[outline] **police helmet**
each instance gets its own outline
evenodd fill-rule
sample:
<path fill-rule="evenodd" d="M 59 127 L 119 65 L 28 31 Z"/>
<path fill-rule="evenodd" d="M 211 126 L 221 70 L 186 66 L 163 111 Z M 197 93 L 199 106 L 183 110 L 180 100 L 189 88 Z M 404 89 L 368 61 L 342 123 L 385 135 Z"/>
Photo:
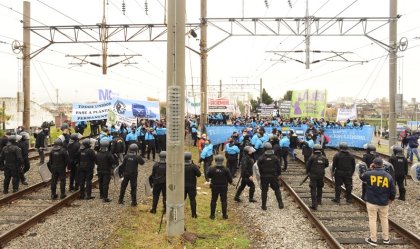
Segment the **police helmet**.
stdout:
<path fill-rule="evenodd" d="M 255 148 L 254 148 L 251 146 L 245 146 L 244 149 L 245 152 L 250 155 L 256 152 Z"/>
<path fill-rule="evenodd" d="M 368 152 L 372 152 L 376 151 L 376 149 L 375 145 L 371 144 L 369 144 L 368 143 L 366 151 L 367 150 Z"/>
<path fill-rule="evenodd" d="M 184 160 L 186 165 L 188 165 L 192 163 L 192 153 L 190 152 L 184 152 Z"/>
<path fill-rule="evenodd" d="M 315 144 L 313 147 L 314 154 L 315 153 L 321 153 L 322 149 L 322 146 L 319 144 Z"/>
<path fill-rule="evenodd" d="M 394 145 L 393 147 L 392 145 L 392 149 L 394 154 L 398 154 L 403 152 L 403 148 L 402 147 L 398 145 Z"/>
<path fill-rule="evenodd" d="M 357 169 L 356 171 L 360 178 L 361 177 L 362 177 L 365 172 L 367 172 L 368 168 L 368 167 L 365 162 L 361 161 L 356 165 L 356 169 Z"/>
<path fill-rule="evenodd" d="M 8 137 L 8 141 L 12 143 L 16 143 L 17 142 L 17 138 L 16 135 L 11 135 Z"/>
<path fill-rule="evenodd" d="M 24 140 L 29 140 L 30 138 L 30 136 L 28 132 L 23 131 L 18 134 L 23 137 L 21 138 Z"/>
<path fill-rule="evenodd" d="M 162 163 L 166 163 L 166 151 L 161 151 L 159 154 L 160 162 Z"/>
<path fill-rule="evenodd" d="M 70 139 L 74 141 L 77 141 L 79 138 L 78 133 L 73 133 L 70 135 Z"/>
<path fill-rule="evenodd" d="M 264 149 L 267 150 L 272 150 L 272 144 L 268 142 L 267 141 L 264 145 Z"/>
<path fill-rule="evenodd" d="M 385 171 L 391 175 L 393 178 L 395 175 L 395 171 L 393 165 L 387 161 L 384 161 L 383 167 Z"/>
<path fill-rule="evenodd" d="M 342 151 L 347 151 L 348 149 L 348 144 L 345 142 L 340 142 L 339 145 L 339 149 Z"/>
<path fill-rule="evenodd" d="M 100 143 L 100 149 L 103 151 L 107 151 L 108 148 L 110 143 L 107 139 L 102 139 L 102 141 Z"/>
<path fill-rule="evenodd" d="M 217 155 L 215 158 L 216 167 L 217 166 L 223 166 L 224 157 L 221 155 Z"/>
<path fill-rule="evenodd" d="M 137 154 L 138 148 L 137 144 L 134 143 L 130 145 L 128 149 L 128 154 Z"/>
<path fill-rule="evenodd" d="M 54 144 L 52 145 L 57 146 L 63 146 L 63 141 L 60 139 L 58 138 L 54 140 Z"/>
<path fill-rule="evenodd" d="M 91 142 L 90 139 L 85 139 L 82 141 L 82 145 L 86 148 L 89 148 L 91 146 Z"/>

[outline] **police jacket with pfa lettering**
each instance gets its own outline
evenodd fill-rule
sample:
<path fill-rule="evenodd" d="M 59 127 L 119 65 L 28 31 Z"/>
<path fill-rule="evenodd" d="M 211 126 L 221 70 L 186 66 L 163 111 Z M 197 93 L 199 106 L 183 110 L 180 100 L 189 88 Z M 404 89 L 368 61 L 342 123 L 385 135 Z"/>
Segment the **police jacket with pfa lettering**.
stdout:
<path fill-rule="evenodd" d="M 145 163 L 143 159 L 140 155 L 130 155 L 130 154 L 125 156 L 122 164 L 120 169 L 123 174 L 126 175 L 138 174 L 138 165 L 142 165 Z"/>
<path fill-rule="evenodd" d="M 226 167 L 222 166 L 218 166 L 214 167 L 211 167 L 208 172 L 208 176 L 211 180 L 212 189 L 214 187 L 220 187 L 227 188 L 228 184 L 228 183 L 232 183 L 232 177 L 230 172 Z"/>
<path fill-rule="evenodd" d="M 366 201 L 370 203 L 375 205 L 384 206 L 388 205 L 389 200 L 394 200 L 396 192 L 395 189 L 395 184 L 394 180 L 389 173 L 388 173 L 382 168 L 374 168 L 374 169 L 366 172 L 361 178 L 364 183 L 365 181 L 367 185 L 366 194 Z"/>
<path fill-rule="evenodd" d="M 272 154 L 263 154 L 263 155 L 259 157 L 257 163 L 261 177 L 276 177 L 282 174 L 281 173 L 280 161 L 276 155 Z"/>
<path fill-rule="evenodd" d="M 328 159 L 326 157 L 321 154 L 313 154 L 308 160 L 307 164 L 306 165 L 306 170 L 310 177 L 310 178 L 315 179 L 323 179 L 323 178 L 325 174 L 325 168 L 328 167 L 329 163 Z"/>

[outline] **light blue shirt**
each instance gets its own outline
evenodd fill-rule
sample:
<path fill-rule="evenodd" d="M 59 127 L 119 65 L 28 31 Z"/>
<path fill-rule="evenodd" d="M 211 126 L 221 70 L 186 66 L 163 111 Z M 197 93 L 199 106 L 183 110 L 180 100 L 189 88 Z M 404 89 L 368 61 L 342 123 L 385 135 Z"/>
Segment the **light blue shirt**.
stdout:
<path fill-rule="evenodd" d="M 235 155 L 240 153 L 240 149 L 235 145 L 231 145 L 229 144 L 225 146 L 225 152 L 230 155 Z"/>
<path fill-rule="evenodd" d="M 279 143 L 280 145 L 280 147 L 290 147 L 290 141 L 288 137 L 286 136 L 282 137 L 282 138 Z"/>
<path fill-rule="evenodd" d="M 137 141 L 137 135 L 135 133 L 131 132 L 132 133 L 127 134 L 126 139 L 127 143 L 129 141 Z"/>
<path fill-rule="evenodd" d="M 206 159 L 204 158 L 209 157 L 213 155 L 213 145 L 211 144 L 209 144 L 205 146 L 202 151 L 200 156 L 202 159 Z"/>

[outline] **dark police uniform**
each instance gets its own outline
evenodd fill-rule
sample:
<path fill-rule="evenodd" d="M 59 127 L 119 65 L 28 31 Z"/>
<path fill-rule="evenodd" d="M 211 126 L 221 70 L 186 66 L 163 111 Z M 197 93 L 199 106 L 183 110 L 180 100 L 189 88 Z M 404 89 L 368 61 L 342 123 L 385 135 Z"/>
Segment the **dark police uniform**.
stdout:
<path fill-rule="evenodd" d="M 369 169 L 371 164 L 372 164 L 374 159 L 378 156 L 376 153 L 370 151 L 370 152 L 363 155 L 362 161 L 367 164 L 368 169 Z M 364 182 L 362 182 L 362 199 L 365 200 L 366 187 L 367 187 L 366 183 Z"/>
<path fill-rule="evenodd" d="M 104 202 L 109 202 L 110 200 L 108 197 L 109 184 L 111 179 L 111 174 L 113 167 L 117 163 L 114 157 L 110 151 L 106 150 L 106 151 L 101 148 L 101 150 L 97 153 L 96 158 L 99 185 L 100 195 L 100 199 L 103 199 Z"/>
<path fill-rule="evenodd" d="M 7 194 L 9 186 L 11 179 L 12 179 L 13 192 L 17 192 L 19 187 L 19 174 L 20 168 L 23 163 L 22 153 L 21 149 L 17 146 L 15 141 L 10 143 L 4 147 L 0 154 L 0 166 L 4 171 L 4 176 L 5 174 L 3 193 Z"/>
<path fill-rule="evenodd" d="M 306 167 L 306 171 L 310 178 L 310 182 L 309 184 L 310 188 L 312 205 L 311 208 L 316 210 L 318 205 L 320 205 L 322 201 L 322 189 L 324 185 L 323 179 L 325 174 L 325 169 L 329 164 L 328 159 L 322 155 L 321 151 L 314 153 L 308 160 Z"/>
<path fill-rule="evenodd" d="M 79 166 L 77 170 L 78 172 L 80 188 L 80 199 L 86 198 L 87 199 L 91 199 L 95 197 L 91 196 L 92 190 L 92 186 L 93 172 L 96 159 L 96 155 L 94 150 L 89 147 L 91 146 L 86 146 L 84 142 L 83 141 L 83 146 L 81 148 L 79 160 Z"/>
<path fill-rule="evenodd" d="M 197 190 L 196 192 L 197 177 L 201 177 L 201 173 L 199 167 L 193 163 L 192 162 L 188 163 L 186 161 L 184 170 L 185 172 L 185 184 L 184 199 L 186 199 L 188 194 L 190 203 L 192 218 L 197 218 L 196 207 L 196 200 Z"/>
<path fill-rule="evenodd" d="M 242 192 L 245 188 L 245 186 L 249 186 L 249 201 L 251 202 L 255 202 L 254 197 L 255 190 L 255 186 L 254 182 L 250 178 L 253 174 L 253 166 L 254 164 L 253 155 L 245 154 L 242 159 L 241 164 L 241 182 L 235 195 L 235 199 L 236 201 L 240 201 L 240 196 Z"/>
<path fill-rule="evenodd" d="M 267 153 L 267 151 L 261 156 L 260 156 L 257 162 L 261 180 L 261 188 L 262 206 L 261 206 L 263 210 L 267 210 L 266 204 L 267 200 L 267 196 L 268 188 L 271 187 L 275 194 L 280 210 L 284 207 L 280 190 L 280 186 L 277 178 L 281 175 L 280 161 L 277 156 L 273 154 Z"/>
<path fill-rule="evenodd" d="M 394 154 L 390 157 L 389 162 L 393 165 L 395 173 L 395 181 L 398 186 L 399 192 L 399 197 L 398 199 L 405 201 L 405 196 L 406 190 L 404 184 L 404 180 L 406 176 L 408 173 L 408 161 L 403 154 L 398 154 L 396 155 Z"/>
<path fill-rule="evenodd" d="M 207 175 L 210 180 L 211 178 L 211 185 L 210 185 L 212 192 L 211 205 L 211 211 L 210 218 L 213 219 L 215 218 L 215 213 L 217 201 L 219 195 L 221 199 L 223 219 L 228 219 L 227 210 L 227 196 L 228 184 L 231 184 L 233 180 L 230 172 L 222 163 L 218 165 L 216 161 L 216 166 L 210 168 Z M 216 159 L 220 156 L 219 154 Z"/>
<path fill-rule="evenodd" d="M 71 191 L 75 190 L 76 192 L 79 188 L 79 181 L 77 173 L 77 168 L 79 164 L 80 156 L 80 142 L 77 140 L 70 140 L 69 144 L 67 148 L 69 156 L 70 161 L 69 170 L 70 168 L 69 186 L 69 190 Z"/>
<path fill-rule="evenodd" d="M 27 139 L 26 137 L 22 135 L 22 137 L 20 141 L 18 143 L 18 147 L 22 150 L 23 168 L 20 173 L 20 177 L 21 181 L 22 184 L 27 185 L 26 179 L 24 175 L 30 169 L 29 154 L 29 139 L 28 141 L 29 135 L 28 133 L 28 137 Z"/>
<path fill-rule="evenodd" d="M 340 151 L 333 157 L 332 172 L 334 173 L 335 183 L 335 198 L 332 200 L 335 202 L 340 202 L 341 186 L 344 183 L 346 190 L 346 199 L 348 203 L 352 201 L 351 197 L 352 187 L 352 177 L 355 170 L 355 160 L 354 156 L 347 151 Z"/>
<path fill-rule="evenodd" d="M 58 197 L 56 193 L 57 181 L 60 180 L 60 198 L 62 199 L 66 197 L 65 193 L 66 177 L 65 172 L 66 174 L 66 168 L 70 163 L 69 156 L 67 150 L 63 146 L 61 141 L 59 145 L 55 141 L 49 159 L 48 166 L 51 170 L 52 175 L 51 192 L 51 199 L 55 199 Z"/>
<path fill-rule="evenodd" d="M 163 209 L 166 210 L 166 163 L 164 162 L 156 162 L 153 167 L 151 177 L 153 184 L 153 196 L 152 209 L 149 211 L 152 213 L 156 213 L 156 209 L 158 204 L 160 193 L 162 193 L 163 203 Z"/>
<path fill-rule="evenodd" d="M 123 202 L 125 191 L 129 182 L 130 182 L 131 194 L 131 201 L 132 199 L 131 205 L 136 207 L 137 203 L 136 198 L 137 188 L 138 166 L 138 165 L 142 165 L 145 163 L 141 156 L 136 154 L 133 154 L 129 152 L 124 158 L 123 162 L 119 169 L 119 174 L 125 177 L 121 183 L 121 185 L 119 199 L 119 204 L 123 204 Z"/>

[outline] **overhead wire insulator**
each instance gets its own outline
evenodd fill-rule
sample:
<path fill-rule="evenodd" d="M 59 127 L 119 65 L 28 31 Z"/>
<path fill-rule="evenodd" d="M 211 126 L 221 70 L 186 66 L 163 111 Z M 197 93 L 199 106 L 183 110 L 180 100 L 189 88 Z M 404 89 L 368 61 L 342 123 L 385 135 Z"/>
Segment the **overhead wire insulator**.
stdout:
<path fill-rule="evenodd" d="M 144 7 L 145 5 L 144 10 L 145 8 L 145 14 L 148 15 L 148 4 L 147 0 L 145 0 Z"/>
<path fill-rule="evenodd" d="M 264 0 L 264 1 L 266 8 L 269 8 L 268 0 Z"/>
<path fill-rule="evenodd" d="M 126 9 L 126 5 L 124 0 L 123 0 L 122 5 L 122 9 L 123 15 L 125 15 Z"/>
<path fill-rule="evenodd" d="M 292 5 L 291 0 L 288 0 L 289 7 L 292 8 Z"/>

